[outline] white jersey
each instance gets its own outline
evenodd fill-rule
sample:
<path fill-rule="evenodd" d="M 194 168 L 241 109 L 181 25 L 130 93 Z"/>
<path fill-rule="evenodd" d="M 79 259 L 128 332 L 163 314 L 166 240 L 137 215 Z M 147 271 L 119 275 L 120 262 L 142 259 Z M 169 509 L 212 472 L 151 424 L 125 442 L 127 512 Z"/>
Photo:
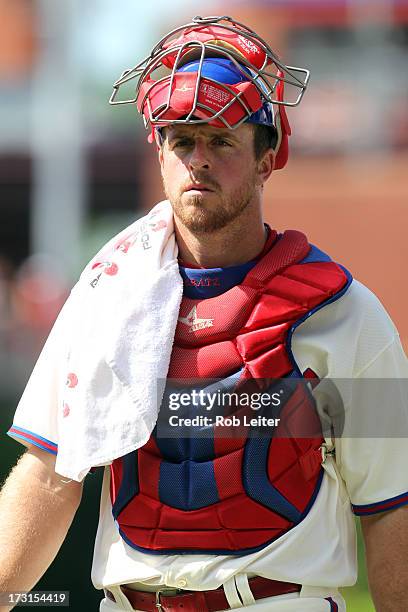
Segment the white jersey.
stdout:
<path fill-rule="evenodd" d="M 263 549 L 247 555 L 175 554 L 150 554 L 133 549 L 121 537 L 113 518 L 109 492 L 109 467 L 105 468 L 98 530 L 96 540 L 92 572 L 92 579 L 96 588 L 134 582 L 195 590 L 214 589 L 236 574 L 243 573 L 315 587 L 332 588 L 354 584 L 357 571 L 355 531 L 353 513 L 365 515 L 408 504 L 408 474 L 402 467 L 408 463 L 408 445 L 405 438 L 367 437 L 336 438 L 335 458 L 329 454 L 324 463 L 324 475 L 321 487 L 312 508 L 302 522 Z M 354 281 L 342 297 L 318 311 L 297 328 L 292 339 L 292 350 L 296 361 L 302 371 L 311 368 L 320 378 L 343 379 L 395 379 L 395 385 L 403 385 L 404 379 L 408 379 L 408 365 L 395 327 L 377 298 L 361 284 Z M 58 445 L 56 387 L 55 381 L 59 378 L 58 366 L 68 332 L 62 325 L 56 325 L 45 346 L 17 409 L 10 434 L 23 443 L 29 442 L 56 454 Z M 383 403 L 389 418 L 408 423 L 408 407 L 404 392 L 392 394 L 395 399 L 390 406 L 385 384 Z M 349 414 L 369 415 L 372 407 L 370 398 L 355 394 L 344 402 Z M 326 400 L 323 395 L 320 399 L 317 385 L 315 394 L 318 405 Z"/>

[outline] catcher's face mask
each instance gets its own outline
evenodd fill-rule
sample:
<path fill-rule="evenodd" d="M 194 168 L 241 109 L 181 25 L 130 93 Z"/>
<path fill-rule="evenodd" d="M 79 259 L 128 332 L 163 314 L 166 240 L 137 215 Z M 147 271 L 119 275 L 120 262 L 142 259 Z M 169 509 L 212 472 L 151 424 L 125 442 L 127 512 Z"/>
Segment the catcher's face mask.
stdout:
<path fill-rule="evenodd" d="M 126 70 L 115 83 L 110 104 L 136 104 L 144 119 L 145 127 L 151 129 L 150 141 L 159 139 L 159 129 L 170 124 L 198 124 L 207 123 L 214 126 L 234 129 L 246 121 L 268 126 L 276 130 L 277 140 L 275 169 L 283 168 L 288 158 L 288 137 L 291 132 L 284 106 L 296 106 L 301 100 L 309 79 L 309 71 L 302 68 L 290 67 L 283 64 L 263 39 L 250 29 L 228 17 L 195 17 L 193 21 L 170 32 L 154 47 L 149 56 L 132 69 Z M 136 78 L 136 90 L 133 99 L 117 100 L 119 88 Z"/>

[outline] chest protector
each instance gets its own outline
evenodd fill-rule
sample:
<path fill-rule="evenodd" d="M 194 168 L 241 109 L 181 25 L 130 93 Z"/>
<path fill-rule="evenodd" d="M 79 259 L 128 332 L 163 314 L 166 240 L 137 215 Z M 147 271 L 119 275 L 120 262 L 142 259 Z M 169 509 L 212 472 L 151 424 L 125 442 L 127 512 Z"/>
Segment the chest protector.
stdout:
<path fill-rule="evenodd" d="M 316 428 L 312 437 L 294 437 L 298 420 L 312 422 L 317 419 L 312 398 L 305 385 L 300 385 L 281 409 L 280 415 L 289 431 L 287 436 L 272 426 L 270 435 L 250 436 L 248 427 L 239 437 L 209 436 L 204 438 L 159 438 L 156 428 L 144 447 L 115 460 L 111 466 L 111 497 L 113 514 L 123 539 L 132 547 L 150 553 L 175 554 L 186 553 L 245 554 L 261 549 L 302 521 L 313 504 L 323 476 L 321 449 L 323 438 Z M 206 299 L 183 298 L 174 343 L 168 377 L 180 379 L 208 378 L 227 379 L 234 376 L 241 380 L 302 377 L 291 350 L 291 337 L 296 327 L 317 310 L 341 296 L 351 282 L 349 274 L 326 255 L 310 245 L 304 235 L 295 231 L 287 231 L 262 258 L 240 283 L 219 296 Z"/>

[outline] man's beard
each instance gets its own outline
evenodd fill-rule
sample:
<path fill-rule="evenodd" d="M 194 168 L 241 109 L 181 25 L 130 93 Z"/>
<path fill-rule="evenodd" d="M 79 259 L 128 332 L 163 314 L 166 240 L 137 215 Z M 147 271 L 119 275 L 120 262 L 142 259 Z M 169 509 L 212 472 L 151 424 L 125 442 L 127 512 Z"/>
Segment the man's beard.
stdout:
<path fill-rule="evenodd" d="M 219 198 L 219 204 L 216 210 L 207 208 L 204 199 L 201 195 L 190 195 L 188 205 L 182 202 L 182 194 L 172 195 L 166 187 L 163 180 L 163 184 L 166 196 L 171 203 L 175 215 L 181 222 L 186 227 L 191 231 L 197 234 L 202 234 L 211 233 L 222 229 L 240 216 L 247 207 L 252 199 L 255 191 L 255 181 L 253 176 L 251 176 L 228 196 L 221 195 L 219 187 L 212 181 L 211 183 L 203 177 L 202 182 L 212 187 L 217 188 L 217 194 Z"/>

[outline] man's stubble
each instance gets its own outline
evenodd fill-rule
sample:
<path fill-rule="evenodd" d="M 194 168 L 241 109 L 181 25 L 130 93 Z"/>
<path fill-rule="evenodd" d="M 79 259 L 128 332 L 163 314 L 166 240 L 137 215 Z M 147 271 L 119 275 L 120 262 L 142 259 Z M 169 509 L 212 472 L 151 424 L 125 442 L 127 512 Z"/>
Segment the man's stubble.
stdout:
<path fill-rule="evenodd" d="M 198 195 L 190 195 L 188 205 L 182 202 L 183 193 L 173 195 L 163 179 L 163 187 L 167 198 L 171 204 L 175 215 L 184 226 L 192 232 L 199 235 L 202 234 L 212 233 L 222 229 L 242 215 L 254 197 L 256 187 L 255 174 L 253 172 L 249 177 L 238 186 L 230 195 L 223 195 L 218 184 L 204 175 L 195 178 L 196 182 L 201 182 L 214 188 L 220 200 L 219 205 L 216 210 L 205 205 L 205 197 Z"/>

